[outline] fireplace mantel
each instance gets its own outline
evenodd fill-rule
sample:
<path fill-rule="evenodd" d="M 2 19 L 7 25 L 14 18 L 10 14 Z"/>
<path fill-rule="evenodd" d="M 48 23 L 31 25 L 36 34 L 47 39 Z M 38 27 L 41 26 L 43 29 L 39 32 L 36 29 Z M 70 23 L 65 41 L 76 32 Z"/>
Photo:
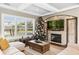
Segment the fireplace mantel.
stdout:
<path fill-rule="evenodd" d="M 48 31 L 48 40 L 49 42 L 61 45 L 66 45 L 66 35 L 64 31 Z M 61 43 L 53 42 L 51 40 L 51 34 L 60 34 L 61 36 Z"/>

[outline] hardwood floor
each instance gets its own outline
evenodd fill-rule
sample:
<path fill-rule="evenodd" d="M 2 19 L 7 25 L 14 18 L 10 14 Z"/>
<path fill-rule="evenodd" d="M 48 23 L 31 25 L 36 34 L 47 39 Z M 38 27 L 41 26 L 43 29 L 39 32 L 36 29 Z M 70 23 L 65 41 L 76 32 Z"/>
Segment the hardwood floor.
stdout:
<path fill-rule="evenodd" d="M 55 55 L 59 53 L 66 48 L 61 46 L 50 44 L 50 49 L 53 49 L 50 51 L 52 51 L 54 55 L 55 53 Z"/>
<path fill-rule="evenodd" d="M 61 52 L 61 51 L 65 49 L 65 47 L 63 47 L 56 45 L 50 44 L 50 50 L 43 54 L 40 53 L 34 50 L 33 50 L 28 47 L 26 47 L 24 53 L 27 55 L 56 55 Z"/>

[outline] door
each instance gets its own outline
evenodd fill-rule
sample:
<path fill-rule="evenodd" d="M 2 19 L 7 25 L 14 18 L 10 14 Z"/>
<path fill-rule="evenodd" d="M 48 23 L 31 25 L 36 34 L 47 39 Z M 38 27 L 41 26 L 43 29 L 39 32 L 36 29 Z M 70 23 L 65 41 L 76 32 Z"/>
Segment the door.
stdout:
<path fill-rule="evenodd" d="M 68 19 L 67 22 L 67 36 L 68 44 L 73 44 L 77 43 L 77 21 L 74 17 L 73 19 Z"/>

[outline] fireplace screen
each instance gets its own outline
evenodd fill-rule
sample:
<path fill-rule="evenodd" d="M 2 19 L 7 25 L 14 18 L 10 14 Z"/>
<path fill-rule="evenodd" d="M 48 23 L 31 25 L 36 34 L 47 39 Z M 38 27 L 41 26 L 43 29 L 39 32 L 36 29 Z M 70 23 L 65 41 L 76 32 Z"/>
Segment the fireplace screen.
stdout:
<path fill-rule="evenodd" d="M 61 43 L 61 34 L 51 34 L 51 41 L 54 42 Z"/>

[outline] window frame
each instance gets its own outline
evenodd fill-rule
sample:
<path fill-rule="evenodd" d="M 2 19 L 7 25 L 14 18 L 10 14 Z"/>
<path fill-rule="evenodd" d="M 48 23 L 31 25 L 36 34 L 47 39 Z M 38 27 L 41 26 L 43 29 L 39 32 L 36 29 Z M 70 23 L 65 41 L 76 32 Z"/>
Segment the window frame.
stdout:
<path fill-rule="evenodd" d="M 35 27 L 35 19 L 33 18 L 26 17 L 14 15 L 2 13 L 1 16 L 1 36 L 4 37 L 5 37 L 4 34 L 5 36 L 4 29 L 5 29 L 4 24 L 4 17 L 7 16 L 14 16 L 15 17 L 14 20 L 16 20 L 16 16 L 18 18 L 29 19 L 33 20 L 33 33 L 34 35 Z M 17 21 L 14 22 L 16 22 L 15 26 L 15 30 L 14 34 L 15 32 L 14 37 L 17 36 L 18 36 L 17 33 Z M 24 36 L 28 36 L 27 33 L 27 21 L 25 21 L 25 32 L 26 32 Z M 22 36 L 21 35 L 21 37 L 22 37 Z"/>

